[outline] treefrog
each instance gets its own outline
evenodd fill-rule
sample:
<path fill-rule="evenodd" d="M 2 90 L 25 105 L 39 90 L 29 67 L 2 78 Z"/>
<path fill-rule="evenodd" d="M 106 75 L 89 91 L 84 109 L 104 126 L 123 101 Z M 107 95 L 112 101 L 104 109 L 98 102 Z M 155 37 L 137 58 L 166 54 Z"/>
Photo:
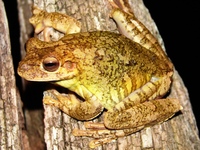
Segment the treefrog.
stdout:
<path fill-rule="evenodd" d="M 85 125 L 87 129 L 85 130 L 74 129 L 73 136 L 90 136 L 96 138 L 90 142 L 89 146 L 93 148 L 110 141 L 133 133 L 142 129 L 165 121 L 171 117 L 182 108 L 178 100 L 174 98 L 162 98 L 169 90 L 171 85 L 173 72 L 173 65 L 162 49 L 155 37 L 150 32 L 134 15 L 128 12 L 124 11 L 118 7 L 114 7 L 111 16 L 115 21 L 122 34 L 115 33 L 108 31 L 80 32 L 78 22 L 74 33 L 68 33 L 63 37 L 57 41 L 42 41 L 35 37 L 29 39 L 26 45 L 26 49 L 27 53 L 24 59 L 19 63 L 18 70 L 19 75 L 29 81 L 49 81 L 68 89 L 77 94 L 61 94 L 55 90 L 49 90 L 43 99 L 43 103 L 57 107 L 70 116 L 78 120 L 86 121 L 94 119 L 103 112 L 104 118 L 103 123 L 86 122 Z M 61 14 L 57 13 L 48 13 L 44 11 L 35 11 L 34 17 L 38 21 L 31 21 L 38 32 L 46 28 L 53 28 L 66 33 L 67 21 L 64 21 L 57 26 Z M 49 14 L 51 16 L 49 20 L 45 21 Z"/>

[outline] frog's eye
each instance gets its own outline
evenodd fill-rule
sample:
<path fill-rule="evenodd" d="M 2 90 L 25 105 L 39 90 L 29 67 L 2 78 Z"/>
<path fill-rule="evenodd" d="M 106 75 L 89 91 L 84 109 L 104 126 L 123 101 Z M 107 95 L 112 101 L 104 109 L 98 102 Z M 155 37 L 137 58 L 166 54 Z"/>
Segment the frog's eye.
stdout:
<path fill-rule="evenodd" d="M 43 68 L 47 71 L 52 72 L 56 71 L 59 67 L 59 61 L 54 57 L 48 57 L 44 59 L 43 62 Z"/>

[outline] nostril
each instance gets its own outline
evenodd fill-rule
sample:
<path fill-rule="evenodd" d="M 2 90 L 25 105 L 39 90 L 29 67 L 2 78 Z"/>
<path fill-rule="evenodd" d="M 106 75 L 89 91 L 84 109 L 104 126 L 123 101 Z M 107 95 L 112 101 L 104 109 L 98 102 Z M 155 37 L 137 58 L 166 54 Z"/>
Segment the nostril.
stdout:
<path fill-rule="evenodd" d="M 26 71 L 30 69 L 30 65 L 24 64 L 23 64 L 17 68 L 19 69 L 17 70 Z"/>

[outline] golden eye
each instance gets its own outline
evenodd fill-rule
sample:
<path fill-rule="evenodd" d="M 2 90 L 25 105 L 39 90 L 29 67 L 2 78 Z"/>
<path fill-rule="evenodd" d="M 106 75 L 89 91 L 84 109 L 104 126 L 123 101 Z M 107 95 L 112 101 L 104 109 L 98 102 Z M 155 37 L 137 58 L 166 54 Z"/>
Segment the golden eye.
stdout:
<path fill-rule="evenodd" d="M 47 71 L 52 72 L 56 71 L 59 67 L 59 61 L 54 57 L 48 57 L 44 59 L 43 62 L 43 68 Z"/>

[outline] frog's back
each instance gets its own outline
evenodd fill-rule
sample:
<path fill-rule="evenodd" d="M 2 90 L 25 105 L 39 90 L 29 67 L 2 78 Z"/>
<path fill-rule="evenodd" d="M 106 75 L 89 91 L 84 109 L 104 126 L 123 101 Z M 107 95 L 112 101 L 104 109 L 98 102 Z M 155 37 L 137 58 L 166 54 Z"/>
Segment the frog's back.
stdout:
<path fill-rule="evenodd" d="M 84 65 L 92 65 L 100 68 L 98 69 L 102 71 L 106 71 L 110 72 L 113 67 L 119 68 L 117 72 L 131 72 L 135 74 L 134 72 L 143 72 L 147 74 L 160 74 L 164 70 L 167 69 L 165 62 L 162 62 L 156 54 L 147 49 L 143 47 L 139 44 L 129 39 L 122 35 L 115 33 L 107 31 L 96 31 L 94 32 L 85 32 L 66 36 L 62 39 L 65 44 L 71 50 L 72 50 L 75 57 L 80 58 L 79 60 L 83 59 L 86 61 Z M 112 67 L 109 69 L 104 69 L 108 67 Z M 90 60 L 89 63 L 85 60 Z M 162 70 L 161 72 L 158 71 Z"/>
<path fill-rule="evenodd" d="M 77 60 L 80 69 L 79 80 L 84 86 L 100 99 L 106 98 L 102 103 L 106 102 L 105 107 L 111 107 L 123 99 L 131 93 L 146 83 L 150 80 L 152 76 L 162 76 L 163 69 L 167 68 L 158 58 L 155 54 L 138 44 L 125 37 L 122 35 L 110 32 L 104 31 L 99 31 L 97 32 L 83 33 L 75 34 L 67 36 L 62 39 L 65 44 L 71 49 L 73 54 Z M 107 102 L 109 98 L 111 101 Z"/>

